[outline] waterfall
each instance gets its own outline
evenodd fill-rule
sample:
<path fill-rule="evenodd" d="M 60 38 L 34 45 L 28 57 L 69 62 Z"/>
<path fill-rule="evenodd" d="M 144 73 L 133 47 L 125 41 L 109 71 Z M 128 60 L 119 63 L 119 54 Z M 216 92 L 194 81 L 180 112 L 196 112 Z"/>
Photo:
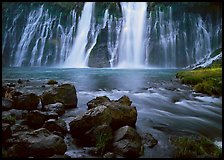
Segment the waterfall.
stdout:
<path fill-rule="evenodd" d="M 144 47 L 145 47 L 144 41 L 145 37 L 144 37 L 146 26 L 146 15 L 147 3 L 145 2 L 121 2 L 122 11 L 123 15 L 123 20 L 121 34 L 119 47 L 118 54 L 119 54 L 117 67 L 120 68 L 134 68 L 143 67 L 145 64 L 145 51 Z"/>
<path fill-rule="evenodd" d="M 91 26 L 91 21 L 93 12 L 94 4 L 93 2 L 86 2 L 83 9 L 80 21 L 79 20 L 78 28 L 74 43 L 70 54 L 65 61 L 64 66 L 65 67 L 74 67 L 76 68 L 87 67 L 88 64 L 86 63 L 85 59 L 87 58 L 86 55 L 86 48 L 88 41 L 88 34 L 90 30 Z"/>
<path fill-rule="evenodd" d="M 151 7 L 147 9 L 147 2 L 120 2 L 121 10 L 119 14 L 114 12 L 113 8 L 102 8 L 100 3 L 98 7 L 95 2 L 86 2 L 81 12 L 81 16 L 77 18 L 78 14 L 76 7 L 68 11 L 61 10 L 60 6 L 49 7 L 50 4 L 43 3 L 27 5 L 19 4 L 17 9 L 10 9 L 4 10 L 3 20 L 2 53 L 3 65 L 20 67 L 25 66 L 39 66 L 73 67 L 77 68 L 88 67 L 89 62 L 94 67 L 129 68 L 143 68 L 147 67 L 168 68 L 183 68 L 208 59 L 211 53 L 215 50 L 222 47 L 222 18 L 219 12 L 210 14 L 203 14 L 186 10 L 181 11 L 175 5 L 167 6 L 156 5 L 151 11 Z M 102 63 L 98 65 L 95 59 L 102 59 Z M 58 13 L 54 11 L 54 7 L 58 9 Z M 98 58 L 94 56 L 103 56 Z"/>

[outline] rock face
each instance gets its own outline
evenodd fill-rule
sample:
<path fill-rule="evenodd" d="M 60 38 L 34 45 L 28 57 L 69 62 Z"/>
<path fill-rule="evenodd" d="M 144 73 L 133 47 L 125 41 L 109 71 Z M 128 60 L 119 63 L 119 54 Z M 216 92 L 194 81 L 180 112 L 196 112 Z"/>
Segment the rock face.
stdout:
<path fill-rule="evenodd" d="M 44 128 L 40 128 L 40 129 L 32 131 L 31 133 L 27 132 L 19 132 L 17 133 L 12 135 L 11 143 L 13 141 L 13 145 L 9 148 L 8 153 L 9 157 L 28 157 L 30 156 L 36 158 L 50 157 L 56 154 L 58 155 L 62 155 L 66 152 L 67 147 L 63 139 L 57 135 L 51 134 L 48 130 Z"/>
<path fill-rule="evenodd" d="M 75 86 L 70 84 L 63 84 L 56 87 L 55 86 L 52 90 L 44 92 L 41 97 L 42 105 L 44 106 L 50 104 L 56 103 L 59 102 L 65 105 L 66 108 L 70 108 L 73 107 L 73 108 L 77 107 L 77 98 Z"/>
<path fill-rule="evenodd" d="M 143 147 L 141 142 L 141 138 L 139 134 L 137 133 L 135 129 L 129 126 L 124 126 L 115 131 L 115 133 L 113 145 L 113 149 L 115 153 L 125 157 L 137 157 L 141 155 L 142 155 L 143 151 Z"/>
<path fill-rule="evenodd" d="M 17 96 L 16 95 L 13 101 L 13 108 L 17 109 L 26 110 L 33 110 L 37 109 L 37 107 L 39 103 L 39 96 L 37 96 L 37 95 L 33 93 L 28 93 L 30 94 L 24 94 Z"/>

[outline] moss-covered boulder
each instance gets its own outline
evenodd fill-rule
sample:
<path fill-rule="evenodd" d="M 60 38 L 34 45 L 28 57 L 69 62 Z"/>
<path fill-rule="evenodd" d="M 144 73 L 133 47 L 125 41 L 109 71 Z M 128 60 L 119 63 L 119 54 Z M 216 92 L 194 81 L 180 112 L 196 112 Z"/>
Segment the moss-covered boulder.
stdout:
<path fill-rule="evenodd" d="M 105 105 L 110 102 L 110 99 L 106 96 L 98 96 L 100 97 L 96 97 L 96 98 L 91 100 L 87 103 L 88 109 L 91 109 L 96 107 L 100 105 L 104 105 L 105 103 Z"/>
<path fill-rule="evenodd" d="M 49 91 L 46 91 L 42 94 L 41 99 L 43 107 L 45 105 L 56 103 L 59 102 L 65 105 L 66 108 L 73 108 L 77 107 L 77 98 L 75 86 L 71 84 L 63 84 L 58 86 L 53 88 L 53 89 Z"/>

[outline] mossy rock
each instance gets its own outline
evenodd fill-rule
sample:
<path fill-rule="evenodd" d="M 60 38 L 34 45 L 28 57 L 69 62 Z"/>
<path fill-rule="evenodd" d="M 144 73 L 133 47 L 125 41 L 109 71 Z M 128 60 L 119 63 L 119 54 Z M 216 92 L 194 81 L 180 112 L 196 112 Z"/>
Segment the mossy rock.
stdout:
<path fill-rule="evenodd" d="M 49 91 L 44 92 L 41 97 L 42 105 L 44 106 L 49 104 L 53 104 L 59 102 L 65 105 L 66 108 L 73 108 L 77 107 L 77 98 L 75 86 L 70 84 L 63 84 L 56 87 Z"/>
<path fill-rule="evenodd" d="M 46 83 L 49 85 L 59 84 L 58 83 L 58 82 L 54 80 L 50 80 Z"/>

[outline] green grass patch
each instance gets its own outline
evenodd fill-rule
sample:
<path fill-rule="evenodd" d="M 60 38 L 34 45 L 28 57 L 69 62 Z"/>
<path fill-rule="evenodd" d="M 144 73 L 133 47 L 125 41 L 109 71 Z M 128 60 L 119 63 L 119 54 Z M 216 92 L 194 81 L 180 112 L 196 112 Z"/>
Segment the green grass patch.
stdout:
<path fill-rule="evenodd" d="M 176 77 L 180 79 L 181 81 L 181 83 L 192 85 L 195 91 L 207 94 L 209 95 L 222 96 L 222 68 L 220 67 L 210 67 L 208 68 L 204 68 L 192 70 L 187 70 L 181 71 L 176 74 Z"/>
<path fill-rule="evenodd" d="M 174 158 L 218 158 L 222 157 L 222 150 L 215 145 L 214 145 L 212 141 L 205 137 L 191 136 L 184 136 L 173 139 L 172 139 L 171 143 L 174 144 L 175 148 Z"/>

